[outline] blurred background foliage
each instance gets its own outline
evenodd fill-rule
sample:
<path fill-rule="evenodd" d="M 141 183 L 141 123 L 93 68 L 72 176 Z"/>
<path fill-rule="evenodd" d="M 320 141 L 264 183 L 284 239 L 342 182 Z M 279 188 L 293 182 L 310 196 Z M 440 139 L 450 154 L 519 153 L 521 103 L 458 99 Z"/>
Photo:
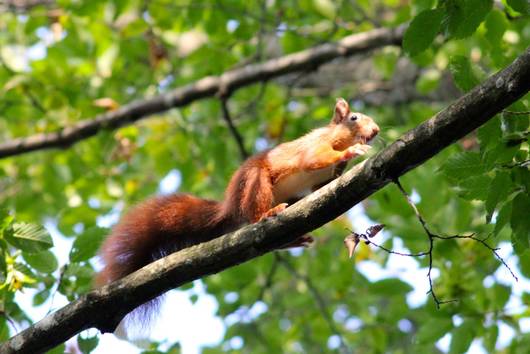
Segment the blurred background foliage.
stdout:
<path fill-rule="evenodd" d="M 228 100 L 230 114 L 250 153 L 292 139 L 329 121 L 335 98 L 343 95 L 356 109 L 374 117 L 383 130 L 374 150 L 379 150 L 509 63 L 530 44 L 529 2 L 522 0 L 291 0 L 223 1 L 155 0 L 84 1 L 66 0 L 0 1 L 0 142 L 41 132 L 50 132 L 139 99 L 152 97 L 203 77 L 273 58 L 371 29 L 409 24 L 402 47 L 385 47 L 348 58 L 338 59 L 317 69 L 238 89 Z M 364 202 L 352 215 L 342 217 L 318 230 L 315 248 L 269 255 L 202 280 L 207 293 L 214 296 L 226 328 L 223 340 L 202 352 L 266 353 L 379 352 L 466 352 L 470 348 L 490 352 L 522 353 L 530 351 L 530 250 L 529 114 L 515 114 L 530 110 L 528 95 L 488 123 L 401 179 L 433 232 L 445 235 L 474 233 L 496 248 L 520 279 L 517 283 L 491 251 L 472 239 L 436 241 L 433 257 L 434 288 L 440 300 L 458 300 L 437 308 L 429 293 L 411 297 L 414 288 L 428 289 L 428 259 L 396 256 L 363 244 L 350 261 L 341 243 L 349 228 L 361 232 L 371 223 L 386 223 L 385 232 L 374 241 L 403 252 L 427 251 L 429 239 L 397 187 L 390 185 Z M 31 318 L 32 308 L 18 305 L 18 293 L 31 294 L 33 307 L 48 306 L 56 295 L 72 300 L 89 290 L 97 264 L 97 248 L 120 213 L 148 196 L 166 191 L 160 181 L 173 181 L 178 190 L 220 200 L 231 173 L 241 164 L 240 153 L 222 117 L 219 99 L 213 97 L 151 117 L 115 131 L 104 132 L 64 149 L 39 151 L 0 160 L 0 340 L 4 340 L 40 318 Z M 98 343 L 98 336 L 82 336 L 69 349 L 90 352 Z M 152 343 L 143 343 L 149 352 L 180 352 L 178 343 Z M 53 230 L 67 239 L 68 250 L 62 250 L 46 230 Z M 192 302 L 198 295 L 188 290 Z M 250 311 L 258 304 L 262 311 Z"/>

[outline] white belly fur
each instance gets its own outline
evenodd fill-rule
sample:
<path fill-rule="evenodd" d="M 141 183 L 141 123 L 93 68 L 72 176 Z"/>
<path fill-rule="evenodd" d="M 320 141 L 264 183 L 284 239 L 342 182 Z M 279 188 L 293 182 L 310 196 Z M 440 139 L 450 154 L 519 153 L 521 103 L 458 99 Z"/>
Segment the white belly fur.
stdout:
<path fill-rule="evenodd" d="M 300 171 L 281 180 L 276 183 L 273 189 L 274 201 L 274 205 L 285 202 L 293 198 L 302 197 L 311 193 L 313 187 L 318 185 L 332 178 L 333 176 L 334 166 L 330 166 L 322 169 L 311 171 Z"/>

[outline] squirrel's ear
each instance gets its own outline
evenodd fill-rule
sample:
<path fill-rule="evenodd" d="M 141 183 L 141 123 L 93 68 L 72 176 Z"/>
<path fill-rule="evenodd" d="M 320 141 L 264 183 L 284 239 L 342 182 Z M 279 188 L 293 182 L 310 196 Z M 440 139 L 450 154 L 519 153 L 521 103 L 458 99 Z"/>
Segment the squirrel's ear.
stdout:
<path fill-rule="evenodd" d="M 337 99 L 334 112 L 333 121 L 333 122 L 338 124 L 339 123 L 346 118 L 347 118 L 350 112 L 350 109 L 348 104 L 347 101 L 342 98 L 337 98 Z"/>

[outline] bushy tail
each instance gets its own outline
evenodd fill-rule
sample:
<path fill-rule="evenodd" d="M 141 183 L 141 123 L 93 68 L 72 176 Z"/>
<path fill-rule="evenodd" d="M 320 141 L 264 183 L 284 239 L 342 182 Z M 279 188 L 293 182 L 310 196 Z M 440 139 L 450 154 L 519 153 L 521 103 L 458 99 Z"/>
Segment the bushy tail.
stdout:
<path fill-rule="evenodd" d="M 223 212 L 222 203 L 210 200 L 201 199 L 190 195 L 176 194 L 175 195 L 155 197 L 138 205 L 126 214 L 105 241 L 100 250 L 100 255 L 104 263 L 104 268 L 97 276 L 95 282 L 96 286 L 101 286 L 121 278 L 131 273 L 153 261 L 175 251 L 215 238 L 237 227 L 237 223 L 232 222 Z M 160 297 L 141 306 L 125 317 L 126 329 L 132 324 L 136 326 L 143 326 L 148 325 L 155 315 L 160 304 Z"/>

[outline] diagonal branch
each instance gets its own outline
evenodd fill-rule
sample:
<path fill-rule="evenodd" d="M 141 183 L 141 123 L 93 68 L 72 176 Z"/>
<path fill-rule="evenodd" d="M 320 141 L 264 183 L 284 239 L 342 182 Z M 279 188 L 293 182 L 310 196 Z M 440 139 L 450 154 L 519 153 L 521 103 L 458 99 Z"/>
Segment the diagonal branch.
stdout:
<path fill-rule="evenodd" d="M 0 144 L 0 158 L 18 155 L 32 151 L 53 148 L 65 148 L 84 139 L 91 137 L 103 130 L 110 130 L 131 124 L 150 115 L 162 112 L 173 108 L 185 106 L 194 101 L 217 95 L 221 97 L 228 97 L 230 93 L 239 88 L 260 82 L 264 82 L 289 73 L 313 70 L 319 66 L 334 59 L 351 55 L 388 45 L 400 45 L 405 27 L 400 27 L 395 29 L 377 29 L 348 36 L 336 42 L 316 46 L 312 48 L 267 61 L 261 64 L 248 65 L 241 68 L 226 72 L 219 76 L 209 76 L 182 87 L 177 88 L 167 93 L 148 99 L 134 101 L 113 111 L 98 115 L 90 119 L 83 120 L 71 126 L 63 128 L 55 132 L 39 134 L 21 138 L 17 138 Z"/>
<path fill-rule="evenodd" d="M 104 332 L 112 331 L 127 312 L 164 292 L 194 280 L 223 270 L 267 253 L 332 220 L 403 174 L 424 162 L 455 141 L 479 127 L 530 90 L 530 47 L 505 69 L 491 77 L 432 118 L 406 133 L 395 142 L 370 159 L 357 165 L 343 175 L 307 197 L 292 205 L 276 217 L 246 226 L 238 230 L 207 242 L 176 252 L 145 267 L 120 280 L 90 292 L 48 316 L 0 345 L 0 353 L 31 353 L 42 352 L 61 343 L 82 330 L 94 327 Z"/>

